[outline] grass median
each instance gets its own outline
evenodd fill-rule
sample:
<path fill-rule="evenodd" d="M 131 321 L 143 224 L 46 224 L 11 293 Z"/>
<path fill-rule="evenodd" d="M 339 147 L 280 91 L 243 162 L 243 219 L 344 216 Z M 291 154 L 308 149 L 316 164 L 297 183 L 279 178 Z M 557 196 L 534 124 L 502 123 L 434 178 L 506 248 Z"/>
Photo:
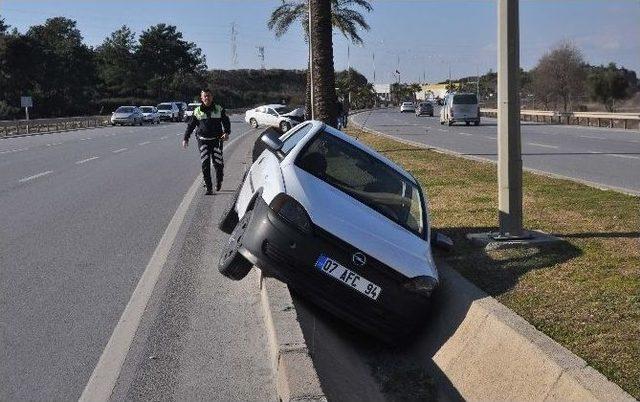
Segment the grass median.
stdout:
<path fill-rule="evenodd" d="M 444 258 L 456 270 L 546 334 L 582 358 L 636 398 L 640 400 L 640 198 L 611 191 L 600 190 L 574 182 L 523 172 L 523 204 L 525 228 L 545 231 L 558 237 L 563 241 L 547 247 L 486 251 L 466 239 L 467 234 L 497 230 L 497 176 L 495 164 L 479 162 L 429 150 L 350 128 L 348 132 L 402 166 L 417 178 L 428 195 L 432 226 L 455 239 L 455 250 Z"/>

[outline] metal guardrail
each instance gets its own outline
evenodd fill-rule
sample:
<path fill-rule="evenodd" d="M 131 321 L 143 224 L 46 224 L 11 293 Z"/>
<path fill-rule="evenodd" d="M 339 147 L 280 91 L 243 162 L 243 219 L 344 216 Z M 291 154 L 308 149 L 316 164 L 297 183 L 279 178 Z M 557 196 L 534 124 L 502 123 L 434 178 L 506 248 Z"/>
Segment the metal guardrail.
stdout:
<path fill-rule="evenodd" d="M 625 130 L 631 128 L 629 122 L 635 122 L 636 128 L 640 128 L 640 113 L 620 113 L 598 112 L 570 112 L 552 111 L 530 110 L 521 110 L 521 119 L 525 121 L 531 121 L 562 124 L 571 124 L 582 125 L 583 122 L 588 126 L 607 127 L 607 124 L 603 125 L 603 121 L 608 122 L 608 128 L 615 128 L 615 122 L 621 122 Z M 481 112 L 484 116 L 493 117 L 497 117 L 497 109 L 482 108 Z"/>
<path fill-rule="evenodd" d="M 83 116 L 81 117 L 71 117 L 44 119 L 22 120 L 8 120 L 0 121 L 0 137 L 6 137 L 42 133 L 66 131 L 87 128 L 91 128 L 103 126 L 110 124 L 110 116 Z"/>

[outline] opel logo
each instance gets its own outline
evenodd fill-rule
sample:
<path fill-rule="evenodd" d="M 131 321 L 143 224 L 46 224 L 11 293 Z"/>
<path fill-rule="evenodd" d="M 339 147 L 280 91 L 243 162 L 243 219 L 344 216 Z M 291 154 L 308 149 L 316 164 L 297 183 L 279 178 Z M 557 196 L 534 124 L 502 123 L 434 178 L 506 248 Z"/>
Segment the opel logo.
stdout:
<path fill-rule="evenodd" d="M 353 254 L 352 259 L 352 260 L 354 264 L 361 267 L 365 265 L 366 263 L 366 259 L 365 255 L 361 252 L 357 252 Z"/>

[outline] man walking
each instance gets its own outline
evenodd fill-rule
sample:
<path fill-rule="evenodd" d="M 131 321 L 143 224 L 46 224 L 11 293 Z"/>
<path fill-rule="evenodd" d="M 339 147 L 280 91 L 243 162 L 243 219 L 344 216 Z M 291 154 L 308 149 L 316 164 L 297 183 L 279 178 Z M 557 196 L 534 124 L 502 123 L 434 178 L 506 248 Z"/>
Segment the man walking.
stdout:
<path fill-rule="evenodd" d="M 223 107 L 217 104 L 213 103 L 213 97 L 211 91 L 206 88 L 201 91 L 201 97 L 202 105 L 196 108 L 184 134 L 183 143 L 183 148 L 187 148 L 191 133 L 196 129 L 196 134 L 200 155 L 203 177 L 207 190 L 206 195 L 212 195 L 211 164 L 212 160 L 216 173 L 216 189 L 218 192 L 221 188 L 223 179 L 223 141 L 228 139 L 230 132 L 230 121 Z"/>

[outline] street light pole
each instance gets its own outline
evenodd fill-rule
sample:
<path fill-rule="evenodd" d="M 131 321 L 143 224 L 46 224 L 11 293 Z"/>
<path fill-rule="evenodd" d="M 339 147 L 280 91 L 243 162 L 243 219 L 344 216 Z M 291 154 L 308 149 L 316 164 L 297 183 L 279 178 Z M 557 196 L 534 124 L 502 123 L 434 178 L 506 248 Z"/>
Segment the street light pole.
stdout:
<path fill-rule="evenodd" d="M 518 0 L 498 0 L 498 165 L 499 233 L 498 238 L 505 239 L 515 239 L 523 237 L 522 196 L 522 169 L 520 123 L 519 74 L 519 9 Z"/>

